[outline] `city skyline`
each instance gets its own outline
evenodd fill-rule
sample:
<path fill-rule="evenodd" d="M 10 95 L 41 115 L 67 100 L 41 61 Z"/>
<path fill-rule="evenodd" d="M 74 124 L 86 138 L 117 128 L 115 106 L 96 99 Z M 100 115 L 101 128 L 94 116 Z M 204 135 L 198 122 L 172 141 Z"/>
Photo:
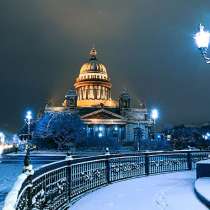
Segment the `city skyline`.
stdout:
<path fill-rule="evenodd" d="M 124 1 L 116 2 L 108 1 L 104 2 L 90 1 L 85 2 L 75 1 L 44 1 L 29 2 L 25 1 L 12 2 L 1 2 L 0 7 L 2 11 L 0 15 L 1 26 L 0 31 L 1 54 L 0 69 L 1 74 L 0 83 L 1 96 L 0 123 L 0 128 L 14 131 L 22 125 L 25 111 L 30 108 L 36 113 L 51 99 L 58 105 L 62 103 L 65 93 L 71 88 L 81 66 L 87 59 L 87 55 L 91 47 L 95 45 L 98 51 L 99 60 L 106 65 L 113 84 L 113 98 L 117 97 L 125 87 L 137 103 L 141 100 L 151 108 L 158 108 L 160 112 L 160 124 L 198 123 L 209 121 L 210 117 L 209 109 L 210 101 L 210 88 L 209 84 L 210 72 L 209 66 L 204 64 L 193 41 L 193 35 L 201 20 L 210 29 L 210 17 L 209 13 L 210 3 L 206 0 L 201 3 L 196 1 L 184 2 L 180 0 L 175 2 L 157 1 L 153 0 L 135 1 L 130 2 Z"/>

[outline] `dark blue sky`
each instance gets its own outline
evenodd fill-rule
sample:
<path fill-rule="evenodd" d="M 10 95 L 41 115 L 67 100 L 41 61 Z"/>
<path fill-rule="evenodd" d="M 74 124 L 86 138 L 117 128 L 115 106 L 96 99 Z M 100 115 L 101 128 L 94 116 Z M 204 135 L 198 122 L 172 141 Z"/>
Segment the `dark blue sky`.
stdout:
<path fill-rule="evenodd" d="M 99 59 L 106 65 L 113 84 L 112 95 L 117 98 L 123 88 L 127 88 L 135 101 L 141 100 L 145 101 L 149 107 L 157 106 L 160 110 L 162 124 L 197 123 L 210 120 L 210 65 L 205 65 L 201 58 L 192 38 L 200 21 L 210 29 L 210 0 L 204 0 L 178 0 L 174 1 L 162 0 L 133 0 L 129 1 L 119 0 L 108 0 L 104 1 L 98 0 L 39 0 L 33 1 L 13 0 L 13 1 L 0 1 L 0 92 L 1 96 L 0 107 L 0 128 L 14 130 L 20 126 L 26 108 L 32 108 L 36 113 L 48 100 L 53 99 L 58 105 L 62 102 L 65 92 L 72 87 L 73 82 L 83 62 L 87 61 L 89 49 L 95 44 L 99 54 Z"/>

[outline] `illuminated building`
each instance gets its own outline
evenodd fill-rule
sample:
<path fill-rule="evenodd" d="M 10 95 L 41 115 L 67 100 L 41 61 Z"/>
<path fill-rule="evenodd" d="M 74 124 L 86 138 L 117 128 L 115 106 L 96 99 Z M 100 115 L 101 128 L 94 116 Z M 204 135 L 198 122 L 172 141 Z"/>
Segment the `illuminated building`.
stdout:
<path fill-rule="evenodd" d="M 78 112 L 82 120 L 86 126 L 87 136 L 93 135 L 100 138 L 105 137 L 109 137 L 116 138 L 116 141 L 123 143 L 135 141 L 135 132 L 141 130 L 141 138 L 144 139 L 148 138 L 149 130 L 152 124 L 152 121 L 144 104 L 136 108 L 131 108 L 131 98 L 127 92 L 128 91 L 123 91 L 120 95 L 117 101 L 112 99 L 111 94 L 111 89 L 112 85 L 106 69 L 105 65 L 99 62 L 97 58 L 97 52 L 94 47 L 90 52 L 90 57 L 87 63 L 82 65 L 80 72 L 74 84 L 75 90 L 69 90 L 65 97 L 62 107 L 52 107 L 46 106 L 45 110 L 46 112 L 59 111 L 63 111 Z"/>
<path fill-rule="evenodd" d="M 77 93 L 78 98 L 77 101 L 77 106 L 80 107 L 92 107 L 101 106 L 101 103 L 102 104 L 107 107 L 116 107 L 117 103 L 111 99 L 111 83 L 107 73 L 106 67 L 98 61 L 97 57 L 97 51 L 93 48 L 90 52 L 90 58 L 88 62 L 82 65 L 79 76 L 78 76 L 74 85 L 75 88 Z"/>

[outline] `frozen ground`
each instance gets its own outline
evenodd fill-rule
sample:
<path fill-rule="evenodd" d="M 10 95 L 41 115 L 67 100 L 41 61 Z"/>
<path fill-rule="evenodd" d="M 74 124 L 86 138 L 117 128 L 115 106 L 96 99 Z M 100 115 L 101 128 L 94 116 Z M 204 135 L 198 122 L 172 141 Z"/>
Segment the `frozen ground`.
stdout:
<path fill-rule="evenodd" d="M 181 172 L 166 174 L 151 176 L 124 181 L 116 183 L 106 187 L 100 189 L 88 194 L 81 199 L 73 205 L 70 209 L 73 210 L 140 210 L 207 210 L 207 208 L 201 204 L 195 195 L 193 189 L 195 178 L 195 171 L 188 171 L 186 172 Z"/>

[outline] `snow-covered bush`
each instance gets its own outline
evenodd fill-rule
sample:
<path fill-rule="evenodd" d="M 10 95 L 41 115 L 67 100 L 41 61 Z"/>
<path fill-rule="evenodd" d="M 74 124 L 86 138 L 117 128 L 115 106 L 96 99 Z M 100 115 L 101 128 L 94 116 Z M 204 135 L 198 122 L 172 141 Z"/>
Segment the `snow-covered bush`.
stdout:
<path fill-rule="evenodd" d="M 81 141 L 83 140 L 84 132 L 84 126 L 78 115 L 79 114 L 67 112 L 51 112 L 49 113 L 45 113 L 36 123 L 33 133 L 33 138 L 38 147 L 44 147 L 48 146 L 53 148 L 56 144 L 58 148 L 58 149 L 62 149 L 71 147 L 73 145 L 77 144 Z"/>

